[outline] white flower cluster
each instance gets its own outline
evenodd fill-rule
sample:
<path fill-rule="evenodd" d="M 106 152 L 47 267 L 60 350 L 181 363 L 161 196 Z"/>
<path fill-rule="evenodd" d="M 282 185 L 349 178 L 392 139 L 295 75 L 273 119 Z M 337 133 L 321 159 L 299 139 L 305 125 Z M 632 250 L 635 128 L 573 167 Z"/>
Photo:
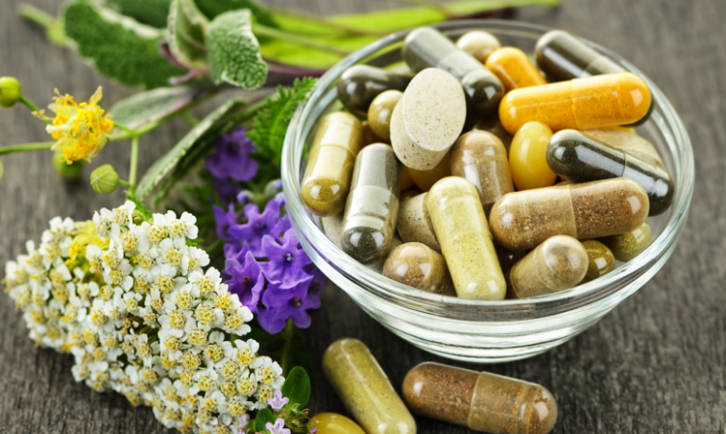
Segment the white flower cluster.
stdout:
<path fill-rule="evenodd" d="M 207 253 L 186 243 L 197 236 L 196 218 L 185 212 L 179 219 L 174 212 L 153 215 L 153 221 L 145 221 L 131 201 L 112 211 L 104 209 L 87 222 L 53 218 L 38 250 L 31 241 L 27 243 L 28 254 L 6 264 L 6 290 L 24 315 L 32 339 L 41 345 L 74 355 L 73 376 L 98 391 L 116 391 L 125 395 L 133 405 L 152 405 L 156 417 L 166 426 L 188 433 L 237 433 L 242 416 L 250 410 L 264 408 L 284 381 L 280 366 L 267 357 L 257 355 L 258 343 L 253 340 L 242 341 L 239 337 L 249 332 L 253 315 L 222 282 L 219 271 L 213 268 L 201 269 L 210 262 Z"/>

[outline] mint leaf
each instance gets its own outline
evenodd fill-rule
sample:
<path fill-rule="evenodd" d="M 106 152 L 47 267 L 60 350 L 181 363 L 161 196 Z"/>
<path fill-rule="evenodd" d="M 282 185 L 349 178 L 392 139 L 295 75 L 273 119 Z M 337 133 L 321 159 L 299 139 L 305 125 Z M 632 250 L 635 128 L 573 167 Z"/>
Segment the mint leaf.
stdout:
<path fill-rule="evenodd" d="M 113 121 L 128 128 L 136 129 L 144 125 L 173 115 L 183 110 L 187 110 L 203 101 L 213 93 L 201 88 L 182 86 L 169 88 L 161 88 L 139 93 L 118 102 L 109 110 Z"/>
<path fill-rule="evenodd" d="M 111 7 L 115 7 L 122 14 L 130 17 L 141 23 L 157 28 L 166 28 L 171 0 L 106 0 Z"/>
<path fill-rule="evenodd" d="M 308 402 L 310 397 L 311 389 L 310 379 L 305 369 L 299 366 L 295 366 L 289 373 L 281 389 L 282 395 L 290 400 L 287 405 L 299 404 L 299 408 L 303 408 Z"/>
<path fill-rule="evenodd" d="M 208 27 L 207 42 L 208 56 L 211 67 L 211 75 L 215 84 L 227 83 L 247 89 L 254 89 L 264 84 L 267 74 L 267 66 L 261 57 L 259 43 L 252 32 L 251 17 L 250 11 L 245 9 L 225 13 L 215 18 Z"/>
<path fill-rule="evenodd" d="M 205 35 L 207 27 L 209 23 L 205 16 L 198 10 L 193 0 L 173 0 L 169 14 L 168 27 L 167 31 L 170 49 L 175 58 L 190 69 L 199 69 L 205 67 L 207 57 L 205 43 Z"/>
<path fill-rule="evenodd" d="M 157 47 L 163 36 L 163 31 L 142 24 L 109 9 L 103 8 L 84 0 L 77 0 L 67 5 L 63 12 L 64 30 L 70 45 L 76 49 L 80 55 L 103 75 L 129 86 L 142 86 L 146 88 L 153 88 L 167 86 L 171 77 L 183 75 L 185 71 L 169 63 L 159 52 Z"/>
<path fill-rule="evenodd" d="M 263 7 L 253 0 L 196 0 L 196 3 L 199 8 L 209 19 L 213 19 L 226 12 L 243 9 L 249 9 L 257 22 L 268 27 L 278 27 L 273 15 L 270 11 Z"/>
<path fill-rule="evenodd" d="M 254 426 L 255 432 L 260 433 L 267 431 L 265 426 L 268 422 L 274 424 L 275 419 L 273 414 L 269 408 L 264 408 L 259 411 L 256 416 Z"/>

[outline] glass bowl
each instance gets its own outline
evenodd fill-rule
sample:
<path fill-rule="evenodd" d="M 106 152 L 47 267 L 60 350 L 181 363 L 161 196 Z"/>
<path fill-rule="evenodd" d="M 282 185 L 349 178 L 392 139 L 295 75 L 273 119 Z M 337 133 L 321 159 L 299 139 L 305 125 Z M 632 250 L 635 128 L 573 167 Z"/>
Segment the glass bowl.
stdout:
<path fill-rule="evenodd" d="M 588 41 L 584 42 L 646 80 L 652 92 L 654 108 L 651 118 L 638 129 L 639 134 L 651 140 L 657 148 L 677 185 L 676 197 L 667 213 L 648 220 L 654 235 L 653 243 L 635 259 L 623 264 L 607 275 L 569 290 L 528 299 L 493 301 L 470 300 L 433 294 L 415 289 L 385 278 L 345 254 L 325 235 L 320 219 L 307 212 L 301 198 L 301 181 L 305 166 L 304 158 L 315 134 L 318 122 L 337 103 L 336 81 L 349 66 L 360 63 L 393 68 L 401 64 L 400 47 L 409 30 L 388 36 L 350 55 L 332 68 L 319 80 L 307 102 L 298 108 L 288 130 L 282 156 L 282 181 L 289 214 L 300 243 L 315 264 L 339 287 L 345 291 L 367 313 L 394 333 L 418 347 L 443 357 L 469 362 L 492 363 L 521 359 L 537 355 L 565 342 L 594 324 L 623 300 L 640 288 L 658 272 L 672 254 L 684 227 L 694 187 L 694 161 L 690 140 L 681 120 L 661 90 L 634 66 L 614 53 Z M 516 46 L 531 54 L 537 39 L 550 28 L 521 22 L 496 20 L 471 20 L 445 23 L 435 26 L 453 39 L 470 30 L 479 29 L 489 31 L 498 37 L 503 45 Z"/>

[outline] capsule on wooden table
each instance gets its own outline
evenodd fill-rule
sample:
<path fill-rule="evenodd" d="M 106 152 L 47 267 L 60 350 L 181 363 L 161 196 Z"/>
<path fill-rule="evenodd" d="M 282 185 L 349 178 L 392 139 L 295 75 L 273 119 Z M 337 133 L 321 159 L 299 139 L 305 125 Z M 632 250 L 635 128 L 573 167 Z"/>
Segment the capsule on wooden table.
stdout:
<path fill-rule="evenodd" d="M 588 268 L 585 276 L 581 283 L 586 283 L 606 274 L 613 270 L 615 266 L 615 258 L 611 250 L 604 244 L 596 240 L 584 240 L 582 244 L 588 256 Z"/>
<path fill-rule="evenodd" d="M 665 170 L 665 165 L 660 155 L 653 144 L 648 140 L 638 135 L 630 128 L 623 128 L 621 129 L 592 129 L 580 131 L 583 135 L 590 139 L 626 153 Z"/>
<path fill-rule="evenodd" d="M 323 371 L 348 411 L 360 424 L 367 434 L 416 434 L 416 424 L 411 414 L 392 386 L 385 373 L 367 347 L 356 339 L 346 338 L 337 341 L 330 345 L 323 355 Z"/>
<path fill-rule="evenodd" d="M 360 262 L 366 264 L 383 260 L 391 250 L 398 213 L 399 204 L 398 197 L 400 188 L 401 168 L 390 146 L 383 144 L 373 144 L 364 148 L 357 157 L 353 175 L 351 191 L 347 199 L 343 222 L 343 231 L 341 237 L 341 246 L 343 251 Z"/>
<path fill-rule="evenodd" d="M 550 128 L 541 122 L 533 121 L 525 124 L 519 129 L 513 138 L 509 153 L 509 163 L 514 184 L 519 191 L 551 186 L 555 183 L 557 176 L 547 165 L 545 154 L 547 145 L 553 134 Z"/>
<path fill-rule="evenodd" d="M 523 51 L 514 47 L 505 47 L 497 50 L 490 55 L 484 65 L 498 77 L 507 92 L 515 89 L 548 84 L 545 79 Z"/>
<path fill-rule="evenodd" d="M 452 147 L 451 154 L 451 174 L 466 179 L 475 187 L 486 213 L 488 213 L 494 203 L 505 194 L 509 193 L 514 191 L 509 164 L 504 146 L 498 138 L 491 133 L 480 131 L 463 134 Z"/>
<path fill-rule="evenodd" d="M 312 144 L 302 184 L 301 191 L 303 201 L 310 212 L 319 216 L 333 216 L 343 210 L 350 186 L 351 176 L 356 158 L 362 146 L 363 136 L 361 123 L 352 114 L 341 112 L 335 112 L 324 117 L 320 123 Z"/>
<path fill-rule="evenodd" d="M 317 429 L 317 434 L 366 434 L 361 427 L 353 421 L 345 416 L 333 413 L 320 413 L 309 419 L 309 425 Z"/>
<path fill-rule="evenodd" d="M 513 90 L 505 95 L 499 107 L 499 117 L 502 124 L 512 135 L 524 124 L 531 121 L 539 121 L 545 123 L 554 131 L 565 129 L 587 129 L 628 124 L 638 121 L 647 113 L 651 102 L 651 96 L 649 88 L 641 78 L 631 73 L 617 73 L 590 77 Z"/>
<path fill-rule="evenodd" d="M 368 110 L 368 121 L 374 133 L 386 142 L 390 142 L 390 123 L 393 111 L 396 105 L 402 96 L 402 92 L 397 90 L 388 90 L 378 95 L 372 102 Z"/>
<path fill-rule="evenodd" d="M 383 276 L 408 286 L 437 294 L 456 296 L 444 257 L 439 253 L 421 243 L 412 242 L 403 244 L 392 250 L 385 262 L 383 269 Z"/>
<path fill-rule="evenodd" d="M 648 216 L 649 204 L 646 192 L 637 182 L 624 178 L 617 178 L 608 180 L 549 187 L 507 194 L 494 204 L 490 217 L 490 225 L 495 240 L 505 248 L 516 251 L 533 249 L 553 235 L 568 235 L 580 240 L 603 237 L 628 232 L 640 226 Z"/>
<path fill-rule="evenodd" d="M 451 176 L 438 181 L 432 188 L 426 198 L 426 206 L 429 212 L 436 236 L 441 246 L 443 255 L 447 262 L 458 297 L 470 299 L 497 300 L 505 299 L 506 291 L 506 284 L 493 243 L 492 237 L 477 190 L 471 183 L 462 178 Z"/>
<path fill-rule="evenodd" d="M 421 243 L 441 254 L 441 248 L 433 228 L 433 224 L 425 201 L 428 193 L 423 193 L 416 196 L 408 198 L 401 203 L 397 225 L 397 229 L 401 238 L 404 243 L 416 242 Z"/>
<path fill-rule="evenodd" d="M 410 370 L 403 381 L 402 392 L 405 402 L 414 414 L 464 426 L 476 431 L 499 434 L 546 434 L 551 431 L 557 420 L 557 404 L 551 393 L 541 385 L 485 372 L 477 372 L 466 369 L 430 362 L 426 362 L 416 366 Z"/>
<path fill-rule="evenodd" d="M 373 99 L 384 91 L 393 89 L 403 91 L 410 81 L 410 77 L 379 68 L 366 65 L 354 65 L 346 70 L 341 76 L 337 84 L 337 89 L 338 97 L 344 106 L 351 110 L 360 114 L 366 114 Z"/>
<path fill-rule="evenodd" d="M 501 43 L 495 36 L 488 32 L 475 30 L 465 33 L 456 42 L 456 47 L 465 52 L 471 55 L 480 62 L 484 64 L 489 56 L 496 50 L 501 48 Z"/>
<path fill-rule="evenodd" d="M 451 175 L 451 167 L 450 158 L 451 152 L 445 154 L 441 161 L 435 167 L 430 170 L 422 171 L 408 168 L 408 172 L 415 184 L 420 190 L 425 192 L 430 190 L 430 189 L 438 180 Z"/>
<path fill-rule="evenodd" d="M 473 111 L 485 115 L 495 112 L 504 93 L 503 87 L 499 79 L 481 63 L 469 54 L 457 48 L 452 41 L 435 29 L 428 27 L 422 27 L 410 32 L 404 41 L 403 50 L 403 59 L 415 73 L 430 67 L 442 69 L 452 74 L 461 84 Z"/>
<path fill-rule="evenodd" d="M 675 190 L 675 184 L 667 172 L 636 157 L 597 142 L 586 137 L 577 130 L 564 130 L 555 134 L 549 142 L 546 152 L 547 165 L 561 177 L 575 183 L 622 177 L 634 180 L 640 184 L 647 192 L 650 204 L 650 215 L 657 215 L 662 213 L 671 205 Z"/>
<path fill-rule="evenodd" d="M 609 247 L 617 260 L 624 262 L 630 261 L 644 251 L 650 244 L 653 238 L 651 229 L 646 221 L 643 224 L 631 231 L 624 233 L 600 239 L 601 242 Z"/>
<path fill-rule="evenodd" d="M 476 122 L 470 131 L 485 131 L 494 134 L 503 144 L 508 154 L 509 152 L 510 148 L 513 137 L 514 136 L 504 129 L 497 116 L 488 119 Z"/>

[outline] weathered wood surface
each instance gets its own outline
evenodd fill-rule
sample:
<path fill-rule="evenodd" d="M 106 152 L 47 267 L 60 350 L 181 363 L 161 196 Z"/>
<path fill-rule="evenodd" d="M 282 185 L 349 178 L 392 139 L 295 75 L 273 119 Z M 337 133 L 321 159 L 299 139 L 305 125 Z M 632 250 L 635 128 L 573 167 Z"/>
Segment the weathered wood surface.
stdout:
<path fill-rule="evenodd" d="M 663 270 L 648 284 L 587 332 L 546 354 L 525 361 L 485 367 L 494 372 L 541 383 L 555 394 L 561 411 L 555 433 L 726 433 L 726 267 L 723 262 L 726 255 L 726 157 L 724 153 L 726 106 L 726 30 L 723 25 L 726 3 L 722 0 L 628 0 L 588 1 L 568 0 L 557 10 L 530 8 L 519 11 L 515 18 L 566 29 L 607 46 L 635 63 L 662 88 L 684 120 L 696 152 L 697 183 L 690 217 L 679 247 Z M 0 296 L 0 433 L 167 433 L 147 408 L 131 408 L 121 395 L 101 395 L 72 380 L 70 358 L 34 346 L 7 296 Z M 5 157 L 6 176 L 0 184 L 0 264 L 21 252 L 26 239 L 38 239 L 51 217 L 58 215 L 87 219 L 94 209 L 119 205 L 123 195 L 102 196 L 94 193 L 86 182 L 67 184 L 60 182 L 50 166 L 50 152 Z M 86 98 L 99 84 L 105 87 L 105 107 L 133 92 L 100 78 L 73 53 L 48 44 L 42 33 L 13 14 L 20 0 L 3 0 L 0 16 L 0 75 L 19 76 L 32 101 L 46 102 L 55 88 Z M 348 335 L 366 341 L 397 386 L 413 364 L 437 359 L 394 336 L 363 313 L 344 293 L 328 292 L 307 333 L 310 355 L 318 367 L 325 347 L 335 339 Z M 41 124 L 24 109 L 0 110 L 1 145 L 48 140 Z M 269 3 L 303 9 L 315 13 L 338 13 L 392 6 L 396 4 L 370 0 L 278 0 Z M 170 123 L 143 140 L 140 174 L 189 128 L 179 121 Z M 320 371 L 313 372 L 312 411 L 345 411 Z M 124 178 L 129 154 L 125 144 L 110 144 L 93 164 L 113 162 Z M 466 429 L 418 418 L 420 433 L 464 433 Z M 43 9 L 54 12 L 60 2 L 49 0 L 31 0 Z"/>

